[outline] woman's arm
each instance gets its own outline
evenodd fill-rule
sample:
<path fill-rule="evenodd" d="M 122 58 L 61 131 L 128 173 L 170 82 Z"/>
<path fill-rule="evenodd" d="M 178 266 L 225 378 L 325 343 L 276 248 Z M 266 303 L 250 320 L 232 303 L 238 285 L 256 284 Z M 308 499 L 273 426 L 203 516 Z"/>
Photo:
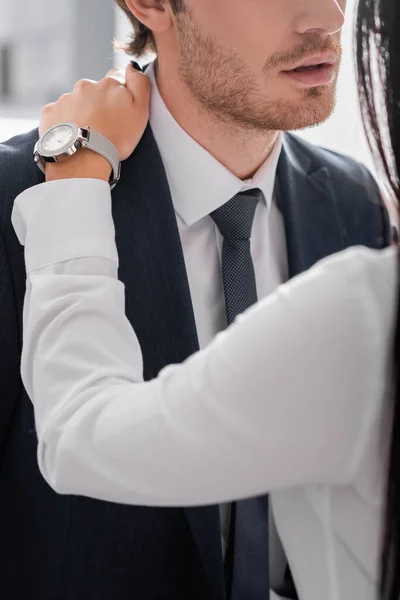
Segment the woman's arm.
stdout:
<path fill-rule="evenodd" d="M 316 482 L 348 482 L 357 463 L 372 413 L 381 396 L 382 348 L 377 348 L 377 309 L 369 292 L 368 267 L 371 251 L 355 250 L 342 257 L 334 258 L 281 288 L 249 311 L 205 349 L 181 365 L 168 367 L 153 382 L 143 383 L 139 343 L 125 315 L 124 286 L 116 278 L 116 253 L 109 190 L 105 182 L 74 181 L 46 184 L 39 190 L 25 192 L 16 202 L 14 221 L 26 246 L 28 284 L 24 318 L 23 380 L 35 407 L 39 446 L 39 466 L 46 480 L 60 493 L 86 495 L 112 501 L 147 505 L 196 505 L 255 495 L 278 488 Z M 71 242 L 78 230 L 81 254 L 70 257 Z M 51 233 L 52 244 L 42 245 Z M 97 220 L 83 218 L 92 212 Z"/>

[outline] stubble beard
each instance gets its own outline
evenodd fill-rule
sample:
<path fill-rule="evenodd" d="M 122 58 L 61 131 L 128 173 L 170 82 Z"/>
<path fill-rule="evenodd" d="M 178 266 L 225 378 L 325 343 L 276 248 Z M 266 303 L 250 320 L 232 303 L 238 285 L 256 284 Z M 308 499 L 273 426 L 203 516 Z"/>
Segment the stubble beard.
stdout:
<path fill-rule="evenodd" d="M 315 126 L 327 120 L 334 110 L 336 103 L 336 92 L 337 76 L 331 85 L 305 89 L 299 92 L 296 100 L 268 97 L 268 79 L 272 70 L 276 71 L 278 63 L 294 64 L 296 59 L 321 50 L 321 42 L 315 38 L 310 38 L 290 56 L 271 57 L 265 66 L 262 84 L 252 77 L 243 59 L 231 49 L 224 46 L 211 36 L 203 33 L 196 23 L 189 10 L 185 9 L 178 16 L 177 21 L 180 46 L 180 76 L 189 92 L 199 105 L 210 114 L 216 122 L 239 129 L 261 133 L 271 131 L 292 131 Z M 335 43 L 328 46 L 341 55 L 340 43 Z"/>

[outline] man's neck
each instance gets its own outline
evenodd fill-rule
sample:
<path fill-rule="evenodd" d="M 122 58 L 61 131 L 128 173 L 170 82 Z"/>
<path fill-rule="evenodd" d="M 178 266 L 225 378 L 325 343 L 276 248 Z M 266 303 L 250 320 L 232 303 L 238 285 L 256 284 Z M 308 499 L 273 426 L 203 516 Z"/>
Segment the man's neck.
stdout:
<path fill-rule="evenodd" d="M 168 109 L 174 118 L 185 131 L 231 172 L 239 178 L 243 180 L 251 178 L 268 158 L 273 149 L 279 133 L 275 131 L 259 133 L 223 121 L 215 117 L 197 101 L 175 73 L 171 73 L 170 68 L 166 74 L 158 63 L 156 69 L 157 84 L 161 95 Z"/>

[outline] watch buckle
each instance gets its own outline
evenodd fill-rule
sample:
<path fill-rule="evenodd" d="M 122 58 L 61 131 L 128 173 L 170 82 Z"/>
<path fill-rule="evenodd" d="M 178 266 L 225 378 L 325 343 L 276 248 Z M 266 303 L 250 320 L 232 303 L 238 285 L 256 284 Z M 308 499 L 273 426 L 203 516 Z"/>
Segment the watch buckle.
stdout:
<path fill-rule="evenodd" d="M 121 163 L 119 163 L 118 169 L 118 173 L 116 177 L 112 180 L 109 183 L 111 190 L 113 190 L 116 186 L 120 179 L 121 173 Z"/>

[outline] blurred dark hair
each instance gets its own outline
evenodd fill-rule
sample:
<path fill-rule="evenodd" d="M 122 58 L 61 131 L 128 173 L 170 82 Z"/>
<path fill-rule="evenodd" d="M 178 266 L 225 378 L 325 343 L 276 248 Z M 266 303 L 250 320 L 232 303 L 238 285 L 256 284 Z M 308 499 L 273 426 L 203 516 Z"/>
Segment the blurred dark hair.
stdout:
<path fill-rule="evenodd" d="M 133 30 L 130 40 L 126 43 L 115 43 L 116 48 L 124 51 L 129 55 L 136 57 L 140 57 L 150 51 L 156 51 L 156 45 L 154 36 L 151 30 L 139 21 L 131 12 L 125 0 L 115 0 L 117 5 L 119 6 L 128 18 L 132 26 Z M 160 5 L 170 2 L 169 3 L 175 15 L 184 9 L 184 0 L 157 0 Z"/>
<path fill-rule="evenodd" d="M 399 177 L 400 167 L 400 0 L 359 0 L 356 42 L 360 101 L 364 119 L 364 124 L 369 143 L 389 190 L 396 201 L 400 201 Z M 400 304 L 399 302 L 393 352 L 393 378 L 389 460 L 386 478 L 386 506 L 383 527 L 383 540 L 381 564 L 380 600 L 399 600 L 400 596 Z M 400 280 L 400 259 L 399 261 L 399 282 Z"/>

